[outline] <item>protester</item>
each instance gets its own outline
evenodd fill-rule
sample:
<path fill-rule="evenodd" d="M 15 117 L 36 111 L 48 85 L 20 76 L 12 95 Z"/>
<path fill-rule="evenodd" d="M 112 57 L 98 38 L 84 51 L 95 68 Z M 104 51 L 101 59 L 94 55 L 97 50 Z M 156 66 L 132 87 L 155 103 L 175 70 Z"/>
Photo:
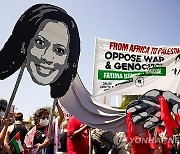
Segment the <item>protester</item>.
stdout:
<path fill-rule="evenodd" d="M 112 150 L 112 154 L 130 154 L 130 151 L 131 143 L 127 143 L 126 133 L 124 132 L 116 132 L 115 136 L 114 134 L 114 140 L 113 138 L 114 142 L 113 148 Z"/>
<path fill-rule="evenodd" d="M 179 154 L 180 152 L 180 133 L 178 133 L 174 135 L 173 138 L 173 146 L 171 150 L 170 150 L 172 154 L 176 154 L 174 153 Z"/>
<path fill-rule="evenodd" d="M 80 121 L 74 117 L 72 117 L 74 116 L 70 117 L 68 124 L 67 131 L 67 136 L 68 136 L 67 140 L 67 144 L 68 154 L 88 154 L 89 152 L 89 145 L 88 132 L 88 128 L 90 128 L 86 125 L 85 125 Z"/>
<path fill-rule="evenodd" d="M 128 142 L 131 142 L 131 154 L 152 154 L 152 146 L 148 141 L 149 137 L 147 131 L 143 128 L 142 124 L 136 124 L 135 126 L 134 135 L 130 137 L 130 141 Z"/>
<path fill-rule="evenodd" d="M 9 154 L 10 153 L 15 154 L 19 153 L 19 154 L 23 152 L 21 151 L 22 152 L 17 151 L 17 148 L 14 143 L 13 140 L 19 133 L 20 137 L 20 144 L 22 145 L 18 145 L 22 147 L 24 144 L 24 140 L 25 136 L 27 133 L 27 129 L 25 125 L 23 123 L 23 114 L 20 112 L 16 113 L 15 113 L 14 117 L 15 121 L 14 124 L 10 125 L 8 128 L 5 139 L 4 143 L 5 147 Z M 22 148 L 21 150 L 23 150 Z"/>
<path fill-rule="evenodd" d="M 152 150 L 150 144 L 148 143 L 142 142 L 147 139 L 146 138 L 146 137 L 142 135 L 142 137 L 140 134 L 139 136 L 135 136 L 133 142 L 132 143 L 131 150 L 131 154 L 140 154 L 140 153 L 144 154 L 142 153 L 147 154 L 151 154 L 152 152 Z"/>
<path fill-rule="evenodd" d="M 156 141 L 157 147 L 153 150 L 152 154 L 162 154 L 160 153 L 165 154 L 170 154 L 170 147 L 168 147 L 168 142 L 166 134 L 165 126 L 161 125 L 158 125 L 155 129 L 154 138 Z M 171 140 L 170 143 L 171 144 L 172 144 Z"/>
<path fill-rule="evenodd" d="M 57 153 L 60 142 L 59 135 L 57 134 L 60 134 L 60 125 L 62 122 L 64 118 L 64 116 L 63 111 L 62 111 L 60 106 L 57 101 L 56 106 L 57 107 L 59 116 L 54 120 L 50 129 L 51 129 L 51 136 L 49 140 L 48 135 L 49 114 L 48 110 L 44 108 L 41 108 L 35 112 L 35 121 L 36 125 L 28 132 L 25 138 L 24 142 L 27 147 L 25 149 L 26 153 L 30 154 L 40 152 L 38 153 L 42 153 L 46 151 L 46 153 L 51 154 L 56 154 L 56 151 Z"/>
<path fill-rule="evenodd" d="M 108 152 L 112 149 L 114 142 L 113 143 L 114 133 L 110 131 L 106 131 L 101 129 L 95 128 L 97 129 L 93 129 L 91 134 L 92 144 L 94 148 L 94 153 L 97 154 L 108 154 Z"/>
<path fill-rule="evenodd" d="M 69 120 L 65 119 L 62 124 L 62 132 L 60 134 L 60 139 L 61 147 L 58 151 L 60 152 L 57 154 L 67 154 L 67 129 L 68 121 Z"/>
<path fill-rule="evenodd" d="M 3 153 L 3 151 L 7 151 L 6 150 L 3 145 L 5 136 L 6 134 L 7 128 L 8 130 L 9 120 L 9 115 L 8 118 L 4 118 L 5 113 L 7 106 L 7 101 L 4 99 L 0 99 L 0 153 Z"/>

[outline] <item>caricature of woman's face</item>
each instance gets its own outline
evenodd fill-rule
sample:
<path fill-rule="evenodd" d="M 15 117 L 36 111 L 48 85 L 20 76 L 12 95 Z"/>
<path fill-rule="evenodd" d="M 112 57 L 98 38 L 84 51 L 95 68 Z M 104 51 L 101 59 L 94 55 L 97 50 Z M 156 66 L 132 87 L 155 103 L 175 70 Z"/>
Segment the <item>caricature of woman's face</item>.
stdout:
<path fill-rule="evenodd" d="M 69 33 L 67 28 L 65 24 L 61 22 L 50 22 L 45 21 L 43 22 L 42 22 L 38 30 L 35 35 L 31 40 L 28 48 L 27 55 L 27 68 L 34 82 L 35 82 L 42 85 L 46 85 L 55 82 L 59 77 L 67 66 L 68 66 L 67 61 L 69 54 Z"/>

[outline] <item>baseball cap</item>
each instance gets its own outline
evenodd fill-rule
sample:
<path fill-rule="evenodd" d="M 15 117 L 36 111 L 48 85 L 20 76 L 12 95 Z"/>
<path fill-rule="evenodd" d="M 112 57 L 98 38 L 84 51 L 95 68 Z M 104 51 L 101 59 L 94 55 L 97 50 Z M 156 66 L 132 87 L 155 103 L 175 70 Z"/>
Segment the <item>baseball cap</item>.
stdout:
<path fill-rule="evenodd" d="M 6 110 L 7 106 L 8 102 L 7 104 L 7 100 L 0 98 L 0 109 L 4 111 Z"/>

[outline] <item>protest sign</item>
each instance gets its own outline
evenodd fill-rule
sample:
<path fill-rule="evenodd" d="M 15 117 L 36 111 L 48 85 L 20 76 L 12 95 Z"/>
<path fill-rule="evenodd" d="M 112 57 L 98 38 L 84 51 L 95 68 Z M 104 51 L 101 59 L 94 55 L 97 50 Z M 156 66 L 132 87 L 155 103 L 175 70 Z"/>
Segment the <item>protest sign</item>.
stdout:
<path fill-rule="evenodd" d="M 157 88 L 163 90 L 169 90 L 176 93 L 180 90 L 180 46 L 152 46 L 140 45 L 110 40 L 98 38 L 96 38 L 95 55 L 94 69 L 93 90 L 93 96 L 98 96 L 117 93 L 121 94 L 132 95 L 137 95 L 142 94 L 146 91 Z"/>

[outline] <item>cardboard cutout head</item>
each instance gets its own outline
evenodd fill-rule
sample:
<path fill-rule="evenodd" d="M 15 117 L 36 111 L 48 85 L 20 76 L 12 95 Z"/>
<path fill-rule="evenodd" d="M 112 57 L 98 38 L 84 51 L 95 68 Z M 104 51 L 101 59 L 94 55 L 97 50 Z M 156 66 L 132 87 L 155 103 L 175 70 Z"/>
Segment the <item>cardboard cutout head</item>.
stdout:
<path fill-rule="evenodd" d="M 51 85 L 51 97 L 55 98 L 63 96 L 67 91 L 71 82 L 76 75 L 79 57 L 80 51 L 80 41 L 78 29 L 76 24 L 73 18 L 66 13 L 63 9 L 53 5 L 47 4 L 36 4 L 23 13 L 17 22 L 13 30 L 12 34 L 4 46 L 0 53 L 0 80 L 5 79 L 19 69 L 24 61 L 27 60 L 27 69 L 31 76 L 34 82 L 41 85 Z"/>

